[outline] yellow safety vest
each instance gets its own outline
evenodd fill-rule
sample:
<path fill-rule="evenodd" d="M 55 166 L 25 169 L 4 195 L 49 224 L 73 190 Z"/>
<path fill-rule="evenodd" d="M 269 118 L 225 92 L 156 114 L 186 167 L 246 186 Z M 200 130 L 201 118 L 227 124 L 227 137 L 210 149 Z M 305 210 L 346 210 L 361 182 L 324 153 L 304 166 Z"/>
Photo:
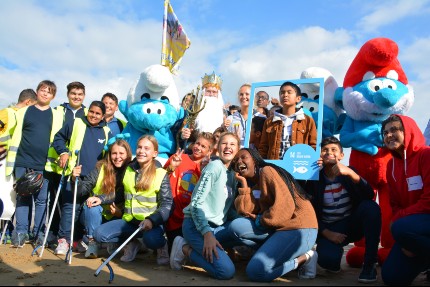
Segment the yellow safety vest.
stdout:
<path fill-rule="evenodd" d="M 103 194 L 102 193 L 101 189 L 104 178 L 104 166 L 101 166 L 101 167 L 96 184 L 92 191 L 94 196 L 99 195 Z M 102 206 L 103 210 L 102 214 L 106 220 L 109 220 L 113 218 L 113 216 L 110 212 L 110 206 L 109 204 L 105 204 L 103 205 Z"/>
<path fill-rule="evenodd" d="M 162 181 L 165 176 L 166 172 L 163 168 L 156 168 L 156 175 L 153 182 L 151 186 L 148 190 L 135 190 L 136 181 L 136 177 L 137 173 L 130 167 L 127 167 L 123 180 L 125 200 L 125 205 L 123 217 L 122 217 L 124 221 L 130 222 L 134 218 L 137 220 L 142 221 L 148 216 L 155 212 L 157 208 L 157 195 L 159 192 Z"/>
<path fill-rule="evenodd" d="M 7 119 L 6 128 L 2 134 L 0 136 L 0 144 L 2 145 L 6 145 L 6 149 L 8 148 L 16 125 L 16 120 L 15 116 L 16 110 L 12 108 L 5 108 L 5 111 L 7 111 Z"/>
<path fill-rule="evenodd" d="M 65 118 L 66 108 L 64 106 L 60 105 L 55 108 L 55 109 L 62 113 L 63 115 L 63 124 L 65 120 Z M 88 108 L 83 108 L 84 110 L 84 115 L 87 116 L 88 112 Z"/>
<path fill-rule="evenodd" d="M 74 122 L 71 138 L 70 137 L 69 149 L 72 153 L 69 159 L 67 168 L 64 175 L 68 175 L 72 173 L 72 171 L 76 164 L 77 160 L 77 156 L 75 153 L 76 150 L 80 150 L 82 146 L 87 125 L 81 118 L 77 118 Z M 109 127 L 105 126 L 104 125 L 103 129 L 105 133 L 105 143 L 106 145 L 108 139 L 108 135 L 110 131 Z M 102 153 L 104 157 L 105 150 L 104 152 L 104 149 Z"/>
<path fill-rule="evenodd" d="M 54 172 L 60 174 L 62 173 L 62 169 L 58 165 L 58 160 L 59 156 L 55 150 L 51 145 L 48 151 L 48 155 L 47 162 L 45 166 L 45 170 L 49 172 Z M 66 109 L 62 106 L 60 105 L 55 108 L 56 111 L 62 115 L 61 124 L 62 125 L 64 125 L 65 117 L 65 113 Z M 84 114 L 87 115 L 88 111 L 87 107 L 84 110 Z"/>
<path fill-rule="evenodd" d="M 10 143 L 6 161 L 6 175 L 8 176 L 12 174 L 14 167 L 17 153 L 20 143 L 22 136 L 22 132 L 24 117 L 28 107 L 24 107 L 16 111 L 16 121 L 17 123 Z M 56 133 L 61 129 L 62 123 L 62 114 L 51 108 L 53 116 L 52 121 L 52 127 L 50 135 L 50 142 L 51 144 Z"/>

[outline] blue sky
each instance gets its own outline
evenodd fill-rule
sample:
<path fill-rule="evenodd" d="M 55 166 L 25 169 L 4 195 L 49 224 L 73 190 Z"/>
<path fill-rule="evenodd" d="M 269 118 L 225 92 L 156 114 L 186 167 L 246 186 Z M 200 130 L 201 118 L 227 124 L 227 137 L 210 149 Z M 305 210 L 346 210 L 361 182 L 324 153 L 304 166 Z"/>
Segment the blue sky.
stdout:
<path fill-rule="evenodd" d="M 399 46 L 399 59 L 415 92 L 415 104 L 408 113 L 416 119 L 420 128 L 424 129 L 430 116 L 428 109 L 430 105 L 430 73 L 428 56 L 430 52 L 430 0 L 425 0 L 353 1 L 327 0 L 290 1 L 272 0 L 267 1 L 247 0 L 171 0 L 172 5 L 192 44 L 183 57 L 180 74 L 174 78 L 181 96 L 195 88 L 204 74 L 214 71 L 223 77 L 223 95 L 226 102 L 236 103 L 236 92 L 240 85 L 246 82 L 260 82 L 299 78 L 301 71 L 312 66 L 320 66 L 331 71 L 340 85 L 349 66 L 361 46 L 369 39 L 382 36 L 393 39 Z M 160 63 L 163 8 L 163 0 L 73 0 L 61 1 L 1 0 L 0 8 L 0 109 L 15 101 L 20 91 L 26 88 L 35 88 L 42 79 L 50 79 L 56 82 L 59 91 L 53 105 L 65 102 L 66 84 L 75 80 L 83 82 L 87 89 L 86 105 L 108 91 L 115 93 L 121 100 L 125 100 L 129 90 L 145 67 Z"/>

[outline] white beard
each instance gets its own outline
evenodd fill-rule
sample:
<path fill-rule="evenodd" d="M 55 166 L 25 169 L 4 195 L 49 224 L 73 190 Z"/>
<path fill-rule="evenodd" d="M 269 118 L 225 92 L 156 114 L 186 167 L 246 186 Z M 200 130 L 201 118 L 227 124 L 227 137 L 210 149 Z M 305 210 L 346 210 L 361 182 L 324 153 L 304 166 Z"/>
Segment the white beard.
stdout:
<path fill-rule="evenodd" d="M 201 132 L 209 132 L 213 133 L 215 130 L 223 124 L 224 118 L 223 106 L 224 104 L 220 91 L 218 94 L 218 98 L 212 97 L 208 97 L 204 96 L 203 101 L 206 100 L 206 104 L 204 109 L 199 113 L 196 119 L 196 123 L 195 128 Z"/>

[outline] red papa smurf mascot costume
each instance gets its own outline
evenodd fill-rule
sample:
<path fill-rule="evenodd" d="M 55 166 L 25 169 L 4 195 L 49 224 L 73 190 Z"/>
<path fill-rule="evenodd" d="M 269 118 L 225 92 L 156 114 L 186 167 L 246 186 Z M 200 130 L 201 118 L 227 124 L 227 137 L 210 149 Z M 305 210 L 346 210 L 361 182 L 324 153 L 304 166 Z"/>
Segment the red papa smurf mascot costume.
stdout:
<path fill-rule="evenodd" d="M 413 89 L 408 84 L 407 78 L 397 58 L 398 54 L 398 47 L 395 42 L 387 38 L 380 37 L 369 40 L 361 48 L 349 68 L 345 76 L 343 86 L 336 90 L 335 100 L 346 112 L 346 119 L 340 131 L 340 140 L 343 147 L 351 147 L 351 151 L 349 163 L 356 168 L 359 174 L 369 182 L 377 193 L 382 215 L 381 243 L 382 248 L 378 250 L 378 261 L 381 266 L 385 260 L 393 243 L 389 227 L 391 219 L 391 208 L 389 202 L 389 189 L 386 178 L 386 169 L 387 163 L 391 156 L 390 152 L 384 148 L 381 133 L 381 123 L 391 114 L 403 114 L 409 110 L 413 103 L 414 99 Z M 363 240 L 355 243 L 355 247 L 349 250 L 346 256 L 347 263 L 353 267 L 362 267 L 364 255 L 364 244 Z"/>

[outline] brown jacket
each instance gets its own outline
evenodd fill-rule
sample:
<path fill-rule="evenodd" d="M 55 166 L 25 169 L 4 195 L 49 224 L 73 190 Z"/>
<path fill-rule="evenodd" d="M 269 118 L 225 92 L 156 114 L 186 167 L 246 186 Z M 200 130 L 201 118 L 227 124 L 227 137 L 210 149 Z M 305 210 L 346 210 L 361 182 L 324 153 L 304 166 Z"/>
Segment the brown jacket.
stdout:
<path fill-rule="evenodd" d="M 265 166 L 260 171 L 260 185 L 252 188 L 238 188 L 239 193 L 235 201 L 235 206 L 238 213 L 242 215 L 246 213 L 261 214 L 260 222 L 263 227 L 279 230 L 291 230 L 307 228 L 318 228 L 316 215 L 310 201 L 302 198 L 296 193 L 293 198 L 287 186 L 281 176 L 271 166 Z M 259 201 L 254 196 L 252 190 L 260 190 L 261 192 Z"/>
<path fill-rule="evenodd" d="M 265 159 L 278 160 L 279 156 L 282 138 L 282 133 L 284 126 L 282 120 L 280 120 L 273 122 L 274 116 L 267 118 L 263 127 L 262 134 L 258 150 L 261 156 Z M 292 145 L 299 144 L 307 144 L 316 150 L 317 134 L 317 130 L 315 122 L 312 117 L 305 115 L 305 120 L 294 120 L 292 124 L 292 130 L 291 141 Z"/>

